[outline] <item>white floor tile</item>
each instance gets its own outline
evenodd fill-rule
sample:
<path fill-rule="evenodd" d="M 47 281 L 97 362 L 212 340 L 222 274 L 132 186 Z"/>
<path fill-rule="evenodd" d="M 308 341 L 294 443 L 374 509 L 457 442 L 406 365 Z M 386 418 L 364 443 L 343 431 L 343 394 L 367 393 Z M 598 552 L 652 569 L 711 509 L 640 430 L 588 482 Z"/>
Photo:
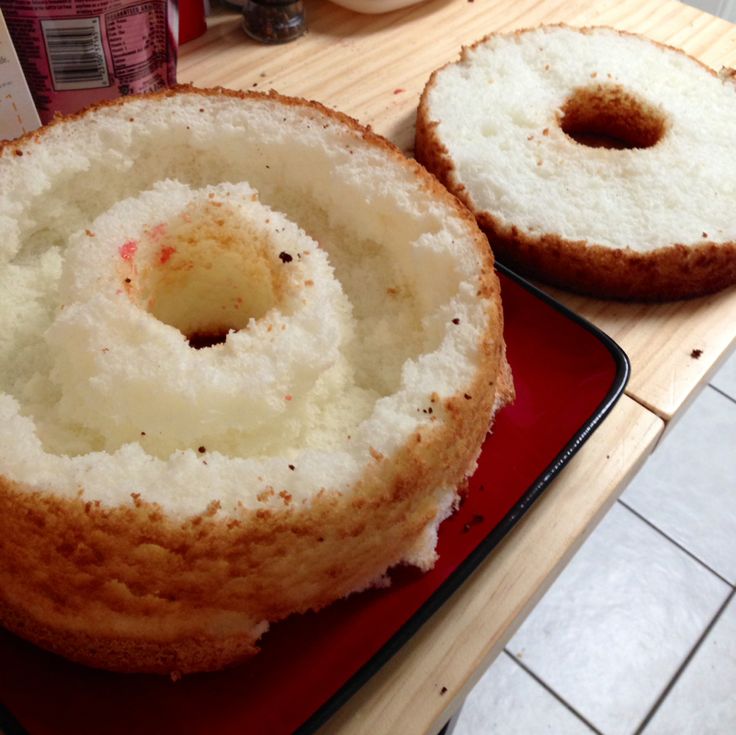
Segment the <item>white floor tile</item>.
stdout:
<path fill-rule="evenodd" d="M 732 599 L 728 606 L 713 628 L 644 731 L 645 735 L 723 735 L 736 732 L 736 599 Z"/>
<path fill-rule="evenodd" d="M 616 504 L 531 614 L 508 648 L 591 724 L 607 735 L 629 735 L 640 724 L 731 590 L 726 584 L 621 505 Z"/>
<path fill-rule="evenodd" d="M 624 502 L 722 576 L 732 583 L 736 583 L 736 404 L 708 386 L 657 448 L 621 497 Z"/>
<path fill-rule="evenodd" d="M 723 0 L 685 0 L 686 4 L 697 8 L 713 15 L 718 15 Z"/>
<path fill-rule="evenodd" d="M 736 352 L 734 352 L 720 368 L 711 381 L 712 384 L 735 400 L 736 400 Z"/>
<path fill-rule="evenodd" d="M 591 735 L 592 731 L 512 659 L 503 652 L 473 689 L 465 701 L 453 735 Z"/>

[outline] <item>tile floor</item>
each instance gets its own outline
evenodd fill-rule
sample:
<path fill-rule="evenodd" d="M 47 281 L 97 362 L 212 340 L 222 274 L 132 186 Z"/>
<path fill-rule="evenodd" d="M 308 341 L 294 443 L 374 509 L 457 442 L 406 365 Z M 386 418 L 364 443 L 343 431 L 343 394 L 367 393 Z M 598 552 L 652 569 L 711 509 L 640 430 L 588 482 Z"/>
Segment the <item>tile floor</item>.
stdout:
<path fill-rule="evenodd" d="M 648 461 L 468 697 L 452 735 L 591 735 L 731 735 L 736 733 L 736 357 L 734 353 L 667 434 Z"/>
<path fill-rule="evenodd" d="M 452 735 L 691 735 L 736 735 L 736 357 L 734 353 L 672 429 L 643 468 L 468 697 Z M 692 5 L 736 23 L 736 0 L 684 0 Z"/>

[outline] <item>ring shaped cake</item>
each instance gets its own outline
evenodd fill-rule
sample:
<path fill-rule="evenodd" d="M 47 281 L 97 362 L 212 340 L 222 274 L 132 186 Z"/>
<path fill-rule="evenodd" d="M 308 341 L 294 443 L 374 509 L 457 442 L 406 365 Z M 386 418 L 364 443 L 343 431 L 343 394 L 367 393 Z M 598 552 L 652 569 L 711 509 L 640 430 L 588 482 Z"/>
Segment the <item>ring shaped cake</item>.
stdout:
<path fill-rule="evenodd" d="M 561 26 L 546 26 L 507 34 L 493 34 L 463 50 L 460 60 L 434 72 L 423 92 L 417 119 L 416 157 L 469 206 L 488 235 L 496 255 L 507 264 L 542 280 L 591 295 L 629 299 L 662 300 L 706 294 L 736 283 L 736 152 L 732 132 L 736 117 L 736 88 L 731 71 L 718 75 L 681 51 L 626 33 L 602 27 L 578 29 Z"/>
<path fill-rule="evenodd" d="M 475 463 L 494 411 L 513 394 L 504 353 L 499 287 L 488 245 L 471 214 L 419 166 L 351 119 L 313 103 L 277 96 L 179 88 L 165 93 L 106 104 L 53 124 L 1 149 L 0 161 L 1 280 L 4 297 L 0 318 L 0 619 L 10 630 L 77 661 L 117 670 L 179 673 L 221 668 L 253 653 L 268 623 L 382 582 L 390 566 L 405 562 L 427 570 L 434 562 L 437 526 L 452 510 Z"/>

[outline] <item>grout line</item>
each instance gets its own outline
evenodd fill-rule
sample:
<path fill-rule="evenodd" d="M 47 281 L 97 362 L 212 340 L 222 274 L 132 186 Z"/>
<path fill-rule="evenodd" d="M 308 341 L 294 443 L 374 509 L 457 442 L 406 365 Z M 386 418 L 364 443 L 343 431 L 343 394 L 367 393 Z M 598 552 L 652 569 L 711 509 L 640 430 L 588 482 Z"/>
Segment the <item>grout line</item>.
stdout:
<path fill-rule="evenodd" d="M 504 653 L 508 656 L 524 671 L 530 676 L 560 703 L 578 719 L 583 723 L 596 735 L 602 735 L 604 734 L 579 712 L 566 701 L 553 689 L 518 658 L 511 653 L 508 649 L 504 649 Z"/>
<path fill-rule="evenodd" d="M 736 403 L 736 398 L 735 398 L 721 389 L 709 382 L 708 386 L 722 396 L 734 403 Z"/>
<path fill-rule="evenodd" d="M 707 626 L 669 682 L 634 733 L 633 735 L 641 735 L 663 703 L 697 652 L 700 648 L 715 625 L 720 618 L 730 602 L 736 598 L 736 589 L 732 589 L 710 622 Z"/>
<path fill-rule="evenodd" d="M 656 532 L 675 546 L 700 565 L 733 589 L 736 585 L 711 567 L 680 543 L 671 537 L 622 499 L 618 498 L 617 502 L 619 503 Z"/>

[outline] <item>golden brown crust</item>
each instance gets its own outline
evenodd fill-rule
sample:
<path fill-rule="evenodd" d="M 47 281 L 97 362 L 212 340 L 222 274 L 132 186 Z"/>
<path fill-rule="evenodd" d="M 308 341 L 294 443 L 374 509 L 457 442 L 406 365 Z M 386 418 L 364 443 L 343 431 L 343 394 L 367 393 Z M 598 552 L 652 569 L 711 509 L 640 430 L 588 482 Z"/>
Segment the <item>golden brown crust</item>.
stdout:
<path fill-rule="evenodd" d="M 408 437 L 404 447 L 391 457 L 376 456 L 360 481 L 346 492 L 322 488 L 308 504 L 296 504 L 284 495 L 282 508 L 265 502 L 260 509 L 241 508 L 231 515 L 220 511 L 217 502 L 201 515 L 177 520 L 145 500 L 145 491 L 131 486 L 131 503 L 114 507 L 84 500 L 84 488 L 71 500 L 0 478 L 0 624 L 42 646 L 82 663 L 115 670 L 179 673 L 217 669 L 253 654 L 263 621 L 276 621 L 294 612 L 317 609 L 380 578 L 387 568 L 421 545 L 422 535 L 438 515 L 442 490 L 462 485 L 485 435 L 497 395 L 506 403 L 513 393 L 504 354 L 500 290 L 487 242 L 471 215 L 417 164 L 406 159 L 397 148 L 346 116 L 313 103 L 270 94 L 267 98 L 307 108 L 345 124 L 371 145 L 378 146 L 410 168 L 432 195 L 444 201 L 464 221 L 483 265 L 479 293 L 491 301 L 494 313 L 480 342 L 480 363 L 474 380 L 444 402 L 430 426 Z M 262 99 L 262 94 L 183 88 L 188 93 Z M 42 139 L 48 127 L 14 142 L 3 154 Z M 176 89 L 152 95 L 160 98 L 178 93 Z M 96 107 L 122 106 L 124 101 L 113 101 Z M 51 123 L 63 126 L 68 118 Z"/>
<path fill-rule="evenodd" d="M 30 616 L 25 607 L 15 607 L 0 598 L 0 619 L 4 627 L 38 646 L 82 664 L 112 671 L 127 672 L 134 671 L 167 674 L 175 678 L 189 671 L 215 671 L 234 665 L 258 653 L 256 644 L 257 636 L 249 636 L 220 638 L 201 634 L 198 630 L 175 638 L 144 639 L 122 634 L 99 637 L 98 631 L 88 632 L 83 629 L 70 629 L 64 623 L 57 626 Z M 137 662 L 144 662 L 144 669 L 137 668 Z M 85 624 L 87 619 L 82 617 L 78 623 Z M 108 611 L 100 610 L 107 616 Z"/>
<path fill-rule="evenodd" d="M 439 122 L 431 118 L 428 99 L 443 66 L 433 72 L 422 94 L 417 115 L 415 149 L 415 157 L 474 213 L 480 226 L 487 235 L 497 257 L 507 265 L 531 277 L 591 296 L 629 300 L 661 301 L 706 295 L 736 284 L 736 242 L 709 242 L 705 231 L 702 242 L 687 245 L 677 243 L 646 253 L 640 253 L 628 248 L 612 248 L 592 242 L 567 240 L 554 233 L 531 235 L 477 207 L 463 184 L 458 180 L 454 162 L 436 131 Z M 467 59 L 468 51 L 499 35 L 518 36 L 538 29 L 528 28 L 506 33 L 493 33 L 462 49 L 461 60 Z M 677 48 L 651 40 L 654 45 L 686 56 L 713 75 L 718 76 L 714 70 Z M 589 34 L 596 31 L 596 27 L 574 28 L 581 33 Z M 638 36 L 632 33 L 615 29 L 607 29 L 623 36 Z M 546 27 L 569 28 L 564 23 Z"/>
<path fill-rule="evenodd" d="M 623 37 L 643 38 L 642 34 L 614 28 L 610 26 L 572 26 L 563 22 L 544 24 L 544 29 L 569 29 L 586 35 L 590 35 L 602 29 Z M 462 49 L 461 58 L 466 58 L 467 51 L 481 45 L 491 38 L 497 36 L 514 36 L 518 37 L 524 34 L 538 30 L 538 27 L 527 27 L 508 32 L 493 32 L 480 39 L 469 46 Z M 698 59 L 688 54 L 681 49 L 652 39 L 646 38 L 648 42 L 660 48 L 676 52 L 687 57 L 712 75 L 717 76 L 714 70 Z"/>
<path fill-rule="evenodd" d="M 40 143 L 50 130 L 73 121 L 85 118 L 95 111 L 123 107 L 128 101 L 136 99 L 146 99 L 154 103 L 159 100 L 184 94 L 200 95 L 205 98 L 215 98 L 222 97 L 241 100 L 271 100 L 288 107 L 300 108 L 306 111 L 310 110 L 345 125 L 366 141 L 394 154 L 413 165 L 415 163 L 404 156 L 398 147 L 345 113 L 328 107 L 317 101 L 301 98 L 284 96 L 273 90 L 268 92 L 235 90 L 222 87 L 199 88 L 189 84 L 180 84 L 154 92 L 111 99 L 95 103 L 75 113 L 59 115 L 40 128 L 11 141 L 0 141 L 0 157 L 7 155 L 24 155 L 24 147 L 32 143 Z"/>
<path fill-rule="evenodd" d="M 177 522 L 138 497 L 130 506 L 110 508 L 78 498 L 66 499 L 0 481 L 0 620 L 7 628 L 49 649 L 86 664 L 123 671 L 184 672 L 216 669 L 251 654 L 255 645 L 254 626 L 261 620 L 276 621 L 291 613 L 321 607 L 378 579 L 419 537 L 438 512 L 437 499 L 426 489 L 460 486 L 486 431 L 495 389 L 491 376 L 500 359 L 499 340 L 484 344 L 484 370 L 466 393 L 445 401 L 446 420 L 412 437 L 395 457 L 378 459 L 359 483 L 347 493 L 321 492 L 309 506 L 240 511 L 237 515 L 222 518 L 215 512 Z"/>
<path fill-rule="evenodd" d="M 477 221 L 487 234 L 499 259 L 511 268 L 554 285 L 595 297 L 631 300 L 662 301 L 703 296 L 736 284 L 736 243 L 702 243 L 695 245 L 676 244 L 646 253 L 639 253 L 629 249 L 611 248 L 579 241 L 567 241 L 556 235 L 529 236 L 513 227 L 502 227 L 488 213 L 480 213 Z"/>

